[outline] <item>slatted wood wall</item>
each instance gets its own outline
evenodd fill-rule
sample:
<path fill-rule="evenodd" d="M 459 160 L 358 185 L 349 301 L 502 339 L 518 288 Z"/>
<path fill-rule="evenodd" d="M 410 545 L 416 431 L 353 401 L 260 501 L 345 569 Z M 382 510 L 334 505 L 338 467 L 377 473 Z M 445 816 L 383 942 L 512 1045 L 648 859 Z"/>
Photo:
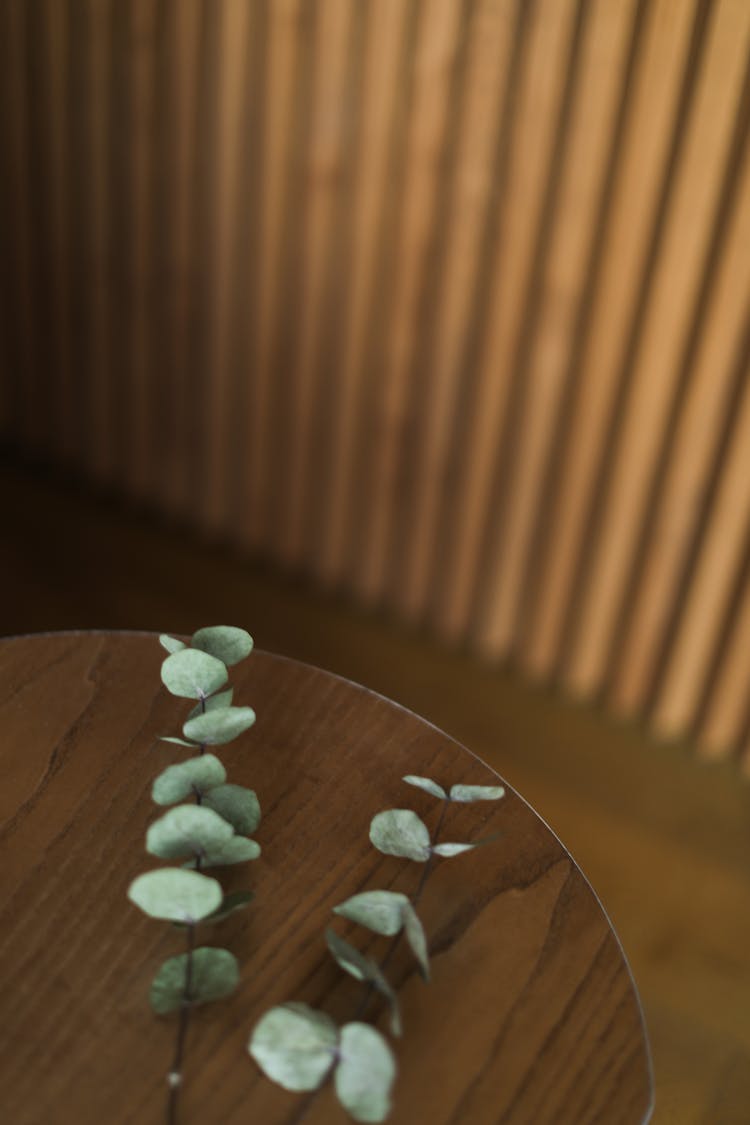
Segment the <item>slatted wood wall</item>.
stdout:
<path fill-rule="evenodd" d="M 2 344 L 0 427 L 7 438 L 336 587 L 581 694 L 647 720 L 663 735 L 696 734 L 704 755 L 750 761 L 750 155 L 750 4 L 745 0 L 5 0 L 0 4 Z"/>

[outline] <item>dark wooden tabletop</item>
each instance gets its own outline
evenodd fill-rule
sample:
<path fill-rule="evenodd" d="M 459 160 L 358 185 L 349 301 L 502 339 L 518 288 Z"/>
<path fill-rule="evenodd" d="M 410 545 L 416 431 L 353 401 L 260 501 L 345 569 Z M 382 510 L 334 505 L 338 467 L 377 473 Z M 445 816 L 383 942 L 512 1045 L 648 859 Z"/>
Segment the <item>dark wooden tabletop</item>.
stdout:
<path fill-rule="evenodd" d="M 182 937 L 173 927 L 144 917 L 125 897 L 131 878 L 156 864 L 144 851 L 144 831 L 156 813 L 149 792 L 155 775 L 182 753 L 157 737 L 178 732 L 187 706 L 160 687 L 161 648 L 152 634 L 73 633 L 10 639 L 0 643 L 0 794 L 2 914 L 0 921 L 0 1117 L 17 1125 L 162 1124 L 176 1021 L 153 1016 L 146 1000 L 151 977 L 163 958 L 182 951 Z M 501 834 L 487 847 L 435 865 L 419 907 L 431 947 L 433 982 L 424 985 L 402 949 L 388 968 L 401 1000 L 406 1034 L 396 1047 L 399 1066 L 392 1125 L 488 1125 L 496 1122 L 627 1125 L 648 1120 L 652 1096 L 651 1066 L 638 997 L 618 940 L 592 890 L 562 845 L 523 799 L 509 790 L 502 802 L 449 807 L 444 838 L 468 839 Z M 243 979 L 233 997 L 194 1011 L 189 1031 L 180 1125 L 277 1125 L 299 1119 L 301 1100 L 262 1077 L 245 1050 L 251 1027 L 269 1006 L 294 998 L 325 1009 L 341 1021 L 353 1018 L 363 987 L 338 969 L 326 951 L 323 935 L 332 906 L 361 889 L 389 887 L 411 893 L 420 875 L 417 865 L 376 853 L 367 839 L 371 816 L 387 807 L 412 807 L 432 826 L 438 802 L 400 782 L 405 773 L 426 774 L 443 783 L 497 784 L 497 775 L 452 739 L 408 711 L 366 690 L 315 668 L 257 651 L 232 673 L 236 703 L 254 706 L 259 719 L 247 734 L 220 752 L 231 781 L 256 789 L 263 808 L 261 860 L 219 873 L 226 889 L 252 884 L 257 896 L 250 909 L 224 922 L 219 940 L 239 958 Z M 328 1086 L 311 1098 L 304 1114 L 305 1125 L 334 1125 L 348 1121 Z M 387 939 L 369 939 L 371 953 L 387 948 Z"/>

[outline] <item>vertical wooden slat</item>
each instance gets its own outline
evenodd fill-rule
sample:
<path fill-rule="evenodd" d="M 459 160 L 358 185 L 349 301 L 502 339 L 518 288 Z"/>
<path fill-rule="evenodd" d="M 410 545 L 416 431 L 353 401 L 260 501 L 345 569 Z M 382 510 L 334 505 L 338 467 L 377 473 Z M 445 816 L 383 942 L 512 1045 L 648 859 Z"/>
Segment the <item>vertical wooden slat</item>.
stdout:
<path fill-rule="evenodd" d="M 233 276 L 236 231 L 238 226 L 238 161 L 241 150 L 240 123 L 241 98 L 246 57 L 250 8 L 243 0 L 222 3 L 219 37 L 220 59 L 216 138 L 216 193 L 213 206 L 216 223 L 215 236 L 211 244 L 212 262 L 204 264 L 214 281 L 210 293 L 210 305 L 206 313 L 210 323 L 207 368 L 202 379 L 210 379 L 210 393 L 205 396 L 206 476 L 201 514 L 205 526 L 210 532 L 225 528 L 230 508 L 229 471 L 226 454 L 231 423 L 233 376 L 230 348 L 231 285 Z"/>
<path fill-rule="evenodd" d="M 718 493 L 710 513 L 694 575 L 672 647 L 661 691 L 654 708 L 653 721 L 658 732 L 666 736 L 673 736 L 688 726 L 696 713 L 704 677 L 708 675 L 718 636 L 741 560 L 743 545 L 750 532 L 750 491 L 747 487 L 750 431 L 750 389 L 746 381 L 734 421 L 733 433 L 725 456 Z"/>
<path fill-rule="evenodd" d="M 53 431 L 50 437 L 50 447 L 58 458 L 67 459 L 70 453 L 69 440 L 63 432 L 62 421 L 65 416 L 65 402 L 72 392 L 72 383 L 69 305 L 66 293 L 70 271 L 70 250 L 67 217 L 69 204 L 67 199 L 69 154 L 66 142 L 66 121 L 68 77 L 66 63 L 68 58 L 67 41 L 70 29 L 64 4 L 48 0 L 44 9 L 44 21 L 47 29 L 48 39 L 44 60 L 48 75 L 46 112 L 49 120 L 48 142 L 50 147 L 50 243 L 47 250 L 51 284 L 51 358 L 46 375 L 54 421 Z"/>
<path fill-rule="evenodd" d="M 545 172 L 553 136 L 556 100 L 564 83 L 566 51 L 575 5 L 566 3 L 531 5 L 518 31 L 525 39 L 515 47 L 523 52 L 514 102 L 506 184 L 498 205 L 501 209 L 488 285 L 488 312 L 479 352 L 466 445 L 462 451 L 454 495 L 455 524 L 445 582 L 441 627 L 446 635 L 456 636 L 467 631 L 479 587 L 482 564 L 481 551 L 489 523 L 493 518 L 491 499 L 496 463 L 506 447 L 503 438 L 512 383 L 512 349 L 530 269 L 533 241 L 545 185 Z"/>
<path fill-rule="evenodd" d="M 597 481 L 598 467 L 605 449 L 606 430 L 616 397 L 618 366 L 625 343 L 628 322 L 639 285 L 665 161 L 675 117 L 677 97 L 688 48 L 693 14 L 690 6 L 659 2 L 649 5 L 627 104 L 627 122 L 617 155 L 617 171 L 608 210 L 599 282 L 588 312 L 577 375 L 576 398 L 569 421 L 565 452 L 560 462 L 541 572 L 529 657 L 536 674 L 548 674 L 554 669 L 559 653 L 584 544 L 587 514 Z"/>
<path fill-rule="evenodd" d="M 689 562 L 697 538 L 701 533 L 700 515 L 710 494 L 711 481 L 721 470 L 715 463 L 720 454 L 727 413 L 732 411 L 737 377 L 734 361 L 735 342 L 742 327 L 750 279 L 750 160 L 746 155 L 743 173 L 733 193 L 735 204 L 728 225 L 714 283 L 708 298 L 703 332 L 690 357 L 693 367 L 684 407 L 677 422 L 671 455 L 659 494 L 638 586 L 628 608 L 628 625 L 624 633 L 611 700 L 618 710 L 628 713 L 647 703 L 659 666 L 660 657 L 682 581 L 681 576 Z"/>
<path fill-rule="evenodd" d="M 390 301 L 384 368 L 379 383 L 375 416 L 371 421 L 377 435 L 367 490 L 368 519 L 355 584 L 360 596 L 371 601 L 383 595 L 392 540 L 394 510 L 399 487 L 398 468 L 406 432 L 406 414 L 415 348 L 419 300 L 440 179 L 442 146 L 444 142 L 456 50 L 464 6 L 454 0 L 438 0 L 422 7 L 414 56 L 413 95 L 407 137 L 408 160 L 400 221 L 397 274 L 389 279 Z"/>
<path fill-rule="evenodd" d="M 17 341 L 15 352 L 17 369 L 14 373 L 18 389 L 15 397 L 18 407 L 15 438 L 33 445 L 35 435 L 34 410 L 39 391 L 34 339 L 33 281 L 29 173 L 29 106 L 26 94 L 26 38 L 28 30 L 24 0 L 8 0 L 4 7 L 5 62 L 10 103 L 9 158 L 5 161 L 9 178 L 7 192 L 13 219 L 9 231 L 17 299 L 14 303 L 14 314 L 10 329 Z"/>
<path fill-rule="evenodd" d="M 167 227 L 163 234 L 170 268 L 164 279 L 167 285 L 167 301 L 160 305 L 163 319 L 158 329 L 165 344 L 163 365 L 156 376 L 168 389 L 168 406 L 159 420 L 160 424 L 156 437 L 160 455 L 155 493 L 169 511 L 182 514 L 190 510 L 188 467 L 190 457 L 188 364 L 195 265 L 194 219 L 196 194 L 192 165 L 197 91 L 195 79 L 198 64 L 201 0 L 168 0 L 164 17 L 169 51 L 163 63 L 167 71 L 167 107 L 169 126 L 164 136 L 168 149 L 169 184 L 168 203 L 160 220 Z"/>
<path fill-rule="evenodd" d="M 653 475 L 680 372 L 679 357 L 681 342 L 688 332 L 711 246 L 711 233 L 732 133 L 732 115 L 742 83 L 750 14 L 744 26 L 734 18 L 724 19 L 730 5 L 718 5 L 714 12 L 705 39 L 701 69 L 686 79 L 699 82 L 691 101 L 691 119 L 675 177 L 675 184 L 649 289 L 649 300 L 638 329 L 625 407 L 618 428 L 612 472 L 588 574 L 587 588 L 579 606 L 575 638 L 566 674 L 576 691 L 589 692 L 600 685 L 606 670 L 612 633 L 650 491 L 654 486 Z"/>
<path fill-rule="evenodd" d="M 328 264 L 336 204 L 338 200 L 347 105 L 345 86 L 348 70 L 347 60 L 353 11 L 349 0 L 321 0 L 317 10 L 315 40 L 311 47 L 316 59 L 313 105 L 303 174 L 305 183 L 304 216 L 304 238 L 301 257 L 301 293 L 289 400 L 288 404 L 287 455 L 281 473 L 285 487 L 280 502 L 281 511 L 276 552 L 289 565 L 299 564 L 305 547 L 306 507 L 310 497 L 309 479 L 315 457 L 313 449 L 315 401 L 320 389 L 316 378 L 325 303 L 330 280 Z"/>
<path fill-rule="evenodd" d="M 565 33 L 553 119 L 538 218 L 529 257 L 522 300 L 509 354 L 513 382 L 500 459 L 496 461 L 490 512 L 484 537 L 482 572 L 486 587 L 474 604 L 478 639 L 489 650 L 506 656 L 514 643 L 527 538 L 531 532 L 529 491 L 541 477 L 542 451 L 563 387 L 564 367 L 549 368 L 539 377 L 533 363 L 539 321 L 549 283 L 545 279 L 550 267 L 551 245 L 560 208 L 566 165 L 571 159 L 571 124 L 585 72 L 582 56 L 590 30 L 590 4 L 578 1 L 571 10 Z M 558 294 L 555 301 L 558 308 L 565 296 Z"/>
<path fill-rule="evenodd" d="M 274 0 L 269 9 L 268 31 L 267 84 L 264 96 L 265 114 L 263 133 L 265 139 L 262 174 L 260 271 L 263 281 L 260 298 L 258 347 L 253 367 L 250 398 L 247 461 L 243 470 L 246 475 L 246 513 L 241 539 L 249 546 L 258 547 L 264 540 L 264 505 L 271 463 L 270 434 L 270 405 L 272 370 L 272 354 L 279 296 L 280 249 L 283 232 L 285 197 L 284 193 L 295 76 L 300 45 L 297 33 L 297 23 L 301 17 L 299 0 Z"/>
<path fill-rule="evenodd" d="M 473 10 L 466 34 L 469 38 L 456 150 L 453 162 L 445 245 L 430 339 L 424 341 L 428 373 L 419 411 L 416 467 L 410 505 L 409 534 L 403 570 L 398 577 L 397 603 L 403 612 L 413 618 L 423 614 L 430 591 L 430 576 L 435 552 L 440 505 L 444 488 L 452 428 L 463 369 L 463 363 L 481 255 L 481 240 L 492 199 L 493 151 L 502 114 L 503 83 L 513 39 L 515 4 L 484 0 Z"/>
<path fill-rule="evenodd" d="M 352 466 L 356 458 L 357 427 L 363 399 L 362 386 L 366 363 L 365 346 L 376 278 L 380 226 L 386 189 L 395 113 L 400 109 L 397 103 L 399 67 L 407 24 L 407 10 L 401 0 L 383 0 L 379 4 L 368 5 L 362 103 L 360 152 L 356 175 L 349 289 L 341 331 L 343 336 L 341 371 L 334 413 L 329 494 L 324 512 L 325 531 L 322 535 L 318 573 L 326 583 L 340 581 L 347 567 L 347 546 L 351 539 L 351 510 L 355 477 Z"/>
<path fill-rule="evenodd" d="M 132 288 L 132 336 L 128 432 L 124 476 L 131 494 L 140 497 L 148 495 L 152 485 L 152 460 L 154 420 L 152 386 L 154 375 L 152 365 L 150 321 L 154 302 L 153 277 L 153 246 L 155 235 L 153 218 L 152 165 L 154 157 L 153 130 L 155 119 L 155 68 L 156 5 L 151 0 L 133 0 L 130 7 L 132 45 L 130 54 L 131 88 L 131 207 L 133 215 L 132 245 L 127 285 Z"/>

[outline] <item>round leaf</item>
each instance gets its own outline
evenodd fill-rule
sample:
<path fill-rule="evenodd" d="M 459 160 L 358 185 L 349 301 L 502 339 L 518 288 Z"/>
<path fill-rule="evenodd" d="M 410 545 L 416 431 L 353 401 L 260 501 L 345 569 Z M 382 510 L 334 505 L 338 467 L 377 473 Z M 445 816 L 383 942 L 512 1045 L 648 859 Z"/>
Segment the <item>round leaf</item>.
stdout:
<path fill-rule="evenodd" d="M 229 916 L 246 907 L 254 898 L 254 892 L 250 891 L 238 891 L 225 895 L 218 909 L 207 918 L 204 922 L 216 922 L 224 919 Z"/>
<path fill-rule="evenodd" d="M 175 652 L 180 651 L 186 647 L 185 643 L 177 639 L 163 633 L 159 638 L 159 642 L 166 651 L 171 654 Z"/>
<path fill-rule="evenodd" d="M 158 971 L 152 983 L 149 996 L 152 1008 L 158 1014 L 163 1015 L 179 1009 L 186 998 L 190 1004 L 200 1004 L 224 997 L 234 991 L 239 981 L 239 970 L 236 958 L 227 949 L 203 947 L 193 950 L 190 972 L 190 997 L 185 996 L 188 973 L 188 954 L 183 954 L 167 959 Z"/>
<path fill-rule="evenodd" d="M 237 663 L 249 655 L 253 647 L 253 641 L 250 635 L 243 629 L 230 626 L 216 626 L 199 629 L 193 636 L 191 642 L 194 648 L 205 652 L 219 659 L 226 665 L 230 666 Z"/>
<path fill-rule="evenodd" d="M 162 664 L 161 671 L 162 681 L 170 692 L 177 696 L 196 699 L 211 695 L 226 683 L 228 675 L 225 665 L 213 656 L 199 650 L 186 648 L 167 657 Z"/>
<path fill-rule="evenodd" d="M 216 910 L 222 899 L 222 888 L 217 880 L 198 873 L 172 868 L 162 868 L 139 876 L 132 882 L 128 890 L 128 897 L 145 913 L 154 918 L 191 924 L 201 920 Z"/>
<path fill-rule="evenodd" d="M 195 706 L 188 715 L 188 719 L 191 719 L 207 712 L 230 707 L 233 699 L 233 688 L 229 687 L 226 691 L 217 693 L 207 698 Z"/>
<path fill-rule="evenodd" d="M 370 828 L 370 840 L 381 853 L 408 858 L 420 862 L 425 862 L 430 856 L 430 839 L 428 829 L 422 820 L 410 809 L 393 809 L 379 813 L 373 818 Z"/>
<path fill-rule="evenodd" d="M 441 799 L 445 799 L 447 795 L 444 789 L 434 781 L 428 778 L 415 775 L 407 775 L 402 778 L 403 781 L 415 787 L 419 788 L 433 796 Z"/>
<path fill-rule="evenodd" d="M 201 794 L 212 788 L 222 784 L 226 778 L 226 771 L 218 758 L 210 753 L 168 767 L 155 779 L 152 789 L 152 799 L 159 805 L 169 805 L 181 801 L 196 791 Z"/>
<path fill-rule="evenodd" d="M 185 866 L 190 868 L 196 867 L 198 858 L 202 868 L 230 865 L 257 859 L 261 853 L 260 845 L 255 841 L 242 836 L 234 836 L 216 845 L 206 847 L 199 857 L 194 857 Z"/>
<path fill-rule="evenodd" d="M 261 819 L 260 806 L 255 792 L 238 785 L 226 784 L 210 790 L 204 798 L 204 804 L 217 812 L 242 836 L 250 835 L 257 829 Z"/>
<path fill-rule="evenodd" d="M 336 1094 L 341 1104 L 357 1122 L 378 1123 L 386 1120 L 391 1108 L 390 1095 L 396 1072 L 396 1064 L 392 1053 L 384 1037 L 368 1024 L 354 1022 L 343 1026 L 340 1036 L 340 1061 L 334 1076 Z"/>
<path fill-rule="evenodd" d="M 444 857 L 452 857 L 477 847 L 475 844 L 465 843 L 445 843 L 436 845 L 432 850 L 437 855 Z"/>
<path fill-rule="evenodd" d="M 480 786 L 454 785 L 450 791 L 450 800 L 457 802 L 466 803 L 483 800 L 497 800 L 503 797 L 505 793 L 505 789 L 501 786 L 494 787 Z"/>
<path fill-rule="evenodd" d="M 334 913 L 360 924 L 379 934 L 392 937 L 402 929 L 405 908 L 410 906 L 409 899 L 404 894 L 388 891 L 371 891 L 354 895 L 334 908 Z"/>
<path fill-rule="evenodd" d="M 286 1089 L 293 1091 L 317 1090 L 333 1064 L 338 1041 L 338 1030 L 329 1016 L 298 1003 L 288 1003 L 266 1012 L 254 1029 L 248 1045 L 249 1052 L 263 1072 L 271 1079 Z"/>
<path fill-rule="evenodd" d="M 162 816 L 149 827 L 146 838 L 146 848 L 151 854 L 168 859 L 177 858 L 191 854 L 201 854 L 225 843 L 233 837 L 232 827 L 212 809 L 192 804 L 177 806 Z"/>
<path fill-rule="evenodd" d="M 219 745 L 228 743 L 251 727 L 255 721 L 255 712 L 249 707 L 228 707 L 221 709 L 209 710 L 186 721 L 183 727 L 185 737 L 205 745 Z"/>

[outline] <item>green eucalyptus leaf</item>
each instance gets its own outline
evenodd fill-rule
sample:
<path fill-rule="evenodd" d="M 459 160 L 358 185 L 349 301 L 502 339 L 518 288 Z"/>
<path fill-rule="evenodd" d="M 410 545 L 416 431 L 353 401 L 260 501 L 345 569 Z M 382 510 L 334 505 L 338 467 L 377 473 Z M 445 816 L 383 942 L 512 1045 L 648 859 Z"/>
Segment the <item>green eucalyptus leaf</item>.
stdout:
<path fill-rule="evenodd" d="M 404 922 L 404 909 L 410 905 L 407 895 L 389 891 L 376 890 L 357 894 L 332 909 L 334 913 L 362 925 L 379 934 L 387 936 L 395 936 L 401 929 Z"/>
<path fill-rule="evenodd" d="M 225 691 L 217 693 L 207 698 L 195 706 L 188 715 L 188 720 L 210 711 L 231 707 L 233 697 L 234 689 L 231 687 Z"/>
<path fill-rule="evenodd" d="M 206 918 L 204 922 L 215 922 L 223 920 L 233 914 L 247 907 L 254 898 L 254 892 L 250 891 L 237 891 L 225 895 L 218 909 Z"/>
<path fill-rule="evenodd" d="M 411 902 L 407 901 L 403 909 L 403 915 L 405 934 L 408 943 L 419 965 L 425 981 L 430 979 L 429 955 L 426 938 L 422 924 Z"/>
<path fill-rule="evenodd" d="M 467 851 L 474 849 L 477 845 L 469 843 L 443 843 L 435 846 L 432 850 L 435 854 L 444 857 L 452 857 Z"/>
<path fill-rule="evenodd" d="M 445 799 L 447 795 L 444 789 L 438 784 L 431 779 L 415 775 L 406 775 L 401 779 L 408 784 L 421 789 L 431 795 L 440 799 Z"/>
<path fill-rule="evenodd" d="M 231 865 L 257 859 L 261 853 L 261 847 L 257 842 L 242 836 L 234 836 L 217 844 L 207 846 L 200 856 L 195 856 L 183 866 L 190 868 L 198 867 L 198 859 L 202 868 Z"/>
<path fill-rule="evenodd" d="M 254 899 L 254 892 L 248 891 L 239 891 L 225 895 L 217 909 L 203 919 L 199 924 L 206 925 L 221 921 L 244 908 Z M 175 921 L 174 926 L 180 929 L 184 929 L 186 924 Z"/>
<path fill-rule="evenodd" d="M 226 820 L 242 836 L 251 835 L 257 828 L 261 820 L 261 812 L 258 799 L 254 791 L 237 785 L 225 784 L 212 789 L 205 795 L 204 805 L 214 810 Z"/>
<path fill-rule="evenodd" d="M 171 654 L 180 651 L 186 647 L 185 643 L 178 639 L 165 634 L 159 636 L 159 642 L 166 651 Z"/>
<path fill-rule="evenodd" d="M 162 868 L 139 875 L 129 886 L 128 895 L 132 902 L 151 917 L 190 924 L 200 921 L 216 910 L 222 900 L 222 888 L 218 881 L 210 877 L 178 868 Z"/>
<path fill-rule="evenodd" d="M 318 1089 L 334 1063 L 338 1040 L 338 1030 L 329 1016 L 300 1003 L 288 1003 L 267 1011 L 254 1028 L 248 1047 L 248 1051 L 266 1076 L 288 1090 L 297 1092 Z"/>
<path fill-rule="evenodd" d="M 152 1008 L 157 1014 L 164 1015 L 179 1009 L 185 999 L 192 1005 L 204 1003 L 229 995 L 236 987 L 239 981 L 239 970 L 237 960 L 229 951 L 220 948 L 202 947 L 191 952 L 192 962 L 190 969 L 190 988 L 189 997 L 185 997 L 188 974 L 188 953 L 168 958 L 157 972 L 150 989 L 150 1000 Z"/>
<path fill-rule="evenodd" d="M 168 859 L 179 858 L 190 854 L 199 855 L 224 844 L 233 838 L 233 829 L 221 816 L 211 809 L 194 804 L 184 804 L 171 809 L 149 827 L 146 838 L 146 850 L 154 855 Z"/>
<path fill-rule="evenodd" d="M 337 934 L 331 929 L 327 929 L 325 935 L 329 950 L 341 968 L 358 980 L 372 983 L 387 1000 L 391 1009 L 391 1031 L 396 1036 L 402 1035 L 402 1028 L 398 1000 L 394 990 L 376 962 L 362 954 L 359 950 Z"/>
<path fill-rule="evenodd" d="M 450 800 L 456 802 L 466 803 L 484 800 L 497 800 L 503 797 L 505 793 L 505 788 L 501 786 L 493 787 L 485 786 L 453 785 L 450 791 Z"/>
<path fill-rule="evenodd" d="M 425 862 L 430 856 L 430 839 L 427 827 L 417 814 L 407 809 L 391 809 L 378 814 L 372 819 L 370 829 L 370 840 L 377 849 L 385 854 L 408 858 L 420 862 Z"/>
<path fill-rule="evenodd" d="M 183 800 L 194 792 L 202 794 L 215 787 L 223 784 L 226 779 L 226 772 L 220 760 L 214 754 L 204 754 L 175 765 L 169 766 L 155 779 L 152 789 L 152 798 L 158 805 L 169 805 Z"/>
<path fill-rule="evenodd" d="M 237 663 L 249 655 L 253 647 L 253 641 L 250 635 L 243 629 L 231 626 L 215 626 L 200 629 L 193 636 L 191 642 L 194 649 L 201 650 L 219 659 L 226 665 L 230 666 Z"/>
<path fill-rule="evenodd" d="M 251 727 L 255 721 L 255 713 L 251 707 L 226 707 L 221 709 L 207 710 L 205 714 L 201 714 L 187 720 L 183 727 L 183 732 L 186 737 L 204 745 L 221 745 L 229 742 Z"/>
<path fill-rule="evenodd" d="M 184 739 L 174 736 L 161 736 L 159 740 L 186 747 L 195 750 L 199 750 L 199 744 L 187 741 Z"/>
<path fill-rule="evenodd" d="M 383 1036 L 370 1025 L 359 1022 L 351 1022 L 341 1029 L 339 1051 L 340 1061 L 334 1076 L 336 1094 L 340 1103 L 357 1122 L 368 1123 L 378 1123 L 386 1120 L 391 1108 L 391 1091 L 396 1073 L 396 1065 L 392 1051 Z"/>
<path fill-rule="evenodd" d="M 224 663 L 215 657 L 197 649 L 185 648 L 167 657 L 161 665 L 161 678 L 168 690 L 176 696 L 198 699 L 211 695 L 226 683 L 228 674 Z"/>

